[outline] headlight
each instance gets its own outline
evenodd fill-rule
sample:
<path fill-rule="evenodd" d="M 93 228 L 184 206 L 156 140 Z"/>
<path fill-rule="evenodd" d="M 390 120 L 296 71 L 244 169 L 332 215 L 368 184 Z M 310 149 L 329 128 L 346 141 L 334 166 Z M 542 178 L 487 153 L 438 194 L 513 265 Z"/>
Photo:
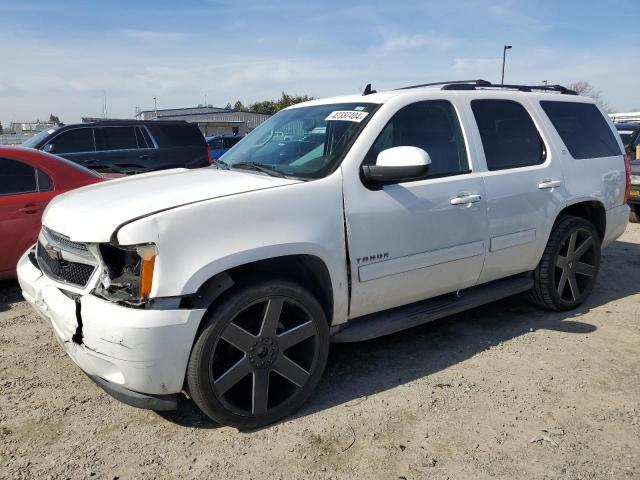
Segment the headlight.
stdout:
<path fill-rule="evenodd" d="M 99 248 L 105 268 L 100 277 L 100 283 L 96 291 L 98 295 L 111 300 L 125 302 L 135 305 L 139 305 L 147 301 L 152 289 L 153 275 L 157 250 L 154 244 L 127 246 L 116 246 L 109 244 L 101 244 Z"/>
<path fill-rule="evenodd" d="M 634 185 L 640 185 L 640 175 L 634 174 L 632 174 L 631 177 L 631 184 Z"/>

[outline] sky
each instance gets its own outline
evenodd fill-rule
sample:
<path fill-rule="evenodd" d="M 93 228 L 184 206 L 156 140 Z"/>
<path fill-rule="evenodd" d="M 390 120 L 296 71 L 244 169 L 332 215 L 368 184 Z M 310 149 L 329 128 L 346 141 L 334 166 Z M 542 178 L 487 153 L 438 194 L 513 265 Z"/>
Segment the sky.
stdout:
<path fill-rule="evenodd" d="M 52 113 L 66 123 L 78 122 L 82 116 L 101 116 L 105 92 L 109 117 L 132 118 L 136 107 L 151 110 L 156 96 L 159 109 L 185 107 L 205 103 L 221 106 L 239 99 L 245 104 L 279 97 L 281 91 L 323 97 L 357 92 L 368 82 L 379 90 L 432 81 L 482 78 L 499 83 L 504 43 L 514 47 L 507 51 L 505 83 L 539 84 L 545 79 L 550 84 L 587 80 L 599 91 L 615 112 L 640 108 L 640 0 L 577 1 L 539 0 L 375 1 L 328 0 L 318 1 L 137 0 L 69 1 L 0 0 L 0 122 L 44 120 Z"/>

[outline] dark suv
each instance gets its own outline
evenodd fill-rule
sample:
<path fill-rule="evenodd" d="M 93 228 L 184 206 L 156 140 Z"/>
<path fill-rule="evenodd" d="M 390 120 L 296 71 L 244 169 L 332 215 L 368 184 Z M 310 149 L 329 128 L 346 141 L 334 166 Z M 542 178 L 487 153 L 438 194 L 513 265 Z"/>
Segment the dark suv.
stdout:
<path fill-rule="evenodd" d="M 626 153 L 630 155 L 632 159 L 640 160 L 637 149 L 640 145 L 640 122 L 626 122 L 614 124 L 622 140 Z"/>
<path fill-rule="evenodd" d="M 133 121 L 103 121 L 62 126 L 49 129 L 38 134 L 23 143 L 23 146 L 29 147 L 58 155 L 95 170 L 123 173 L 136 173 L 180 167 L 193 168 L 209 165 L 208 149 L 204 138 L 197 125 L 181 121 Z"/>

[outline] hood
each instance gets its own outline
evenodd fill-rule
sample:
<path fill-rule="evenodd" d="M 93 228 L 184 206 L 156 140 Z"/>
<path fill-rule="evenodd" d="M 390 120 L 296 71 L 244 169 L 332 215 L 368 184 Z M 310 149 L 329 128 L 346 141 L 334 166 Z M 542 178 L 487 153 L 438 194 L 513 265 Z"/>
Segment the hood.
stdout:
<path fill-rule="evenodd" d="M 194 170 L 182 169 L 167 170 L 132 176 L 91 185 L 62 194 L 51 201 L 43 216 L 43 224 L 52 230 L 69 237 L 71 241 L 86 242 L 107 242 L 120 226 L 133 220 L 161 211 L 196 202 L 253 191 L 281 186 L 301 182 L 298 180 L 274 177 L 251 172 L 220 170 L 212 168 L 203 168 Z"/>

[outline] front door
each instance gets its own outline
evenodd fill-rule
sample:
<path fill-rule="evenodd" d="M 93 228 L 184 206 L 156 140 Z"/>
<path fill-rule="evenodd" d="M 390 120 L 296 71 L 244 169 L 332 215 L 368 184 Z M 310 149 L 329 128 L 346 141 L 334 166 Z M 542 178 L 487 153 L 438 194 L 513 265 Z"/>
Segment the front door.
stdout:
<path fill-rule="evenodd" d="M 415 102 L 400 109 L 385 126 L 364 160 L 365 164 L 374 164 L 378 153 L 389 148 L 399 146 L 415 146 L 423 149 L 430 155 L 432 162 L 427 177 L 419 180 L 384 186 L 380 188 L 364 185 L 360 179 L 345 179 L 345 206 L 347 238 L 351 267 L 352 295 L 350 309 L 351 318 L 429 298 L 475 285 L 482 269 L 487 238 L 485 193 L 481 173 L 473 173 L 456 110 L 450 102 L 441 100 Z"/>

